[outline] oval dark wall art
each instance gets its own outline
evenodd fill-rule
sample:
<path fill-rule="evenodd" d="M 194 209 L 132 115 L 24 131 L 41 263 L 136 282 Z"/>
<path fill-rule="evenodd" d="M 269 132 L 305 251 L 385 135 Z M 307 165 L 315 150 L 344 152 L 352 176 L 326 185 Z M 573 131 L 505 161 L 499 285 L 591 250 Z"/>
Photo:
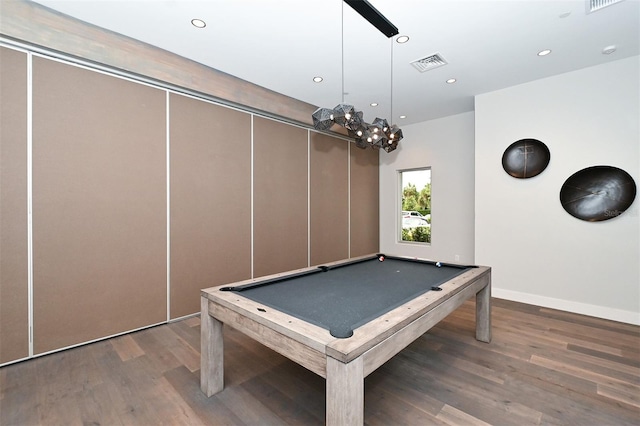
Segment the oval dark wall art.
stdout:
<path fill-rule="evenodd" d="M 566 180 L 560 191 L 560 200 L 563 207 L 569 214 L 579 219 L 592 222 L 608 220 L 618 216 L 630 207 L 636 197 L 636 185 L 632 177 L 625 171 L 616 167 L 599 165 L 586 168 L 575 173 Z"/>
<path fill-rule="evenodd" d="M 550 159 L 550 152 L 547 146 L 541 141 L 534 139 L 521 139 L 510 145 L 505 151 L 502 158 L 502 165 L 505 171 L 514 178 L 531 178 L 541 173 L 548 166 Z"/>

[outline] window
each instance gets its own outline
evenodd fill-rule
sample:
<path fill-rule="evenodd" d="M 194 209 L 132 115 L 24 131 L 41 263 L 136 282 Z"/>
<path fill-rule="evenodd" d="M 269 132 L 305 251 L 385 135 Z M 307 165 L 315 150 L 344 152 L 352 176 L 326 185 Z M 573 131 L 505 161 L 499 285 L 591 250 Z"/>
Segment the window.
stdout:
<path fill-rule="evenodd" d="M 423 168 L 409 170 L 399 171 L 400 195 L 401 196 L 400 203 L 401 207 L 400 212 L 400 241 L 404 242 L 431 243 L 431 168 Z"/>

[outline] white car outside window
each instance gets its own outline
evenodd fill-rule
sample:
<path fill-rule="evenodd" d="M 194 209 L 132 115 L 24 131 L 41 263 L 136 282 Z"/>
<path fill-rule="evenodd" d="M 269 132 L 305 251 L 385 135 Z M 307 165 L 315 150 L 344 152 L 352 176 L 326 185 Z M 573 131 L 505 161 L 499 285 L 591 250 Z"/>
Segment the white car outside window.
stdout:
<path fill-rule="evenodd" d="M 414 228 L 422 226 L 425 227 L 430 227 L 430 225 L 424 217 L 413 216 L 409 215 L 403 215 L 402 227 L 405 228 Z"/>

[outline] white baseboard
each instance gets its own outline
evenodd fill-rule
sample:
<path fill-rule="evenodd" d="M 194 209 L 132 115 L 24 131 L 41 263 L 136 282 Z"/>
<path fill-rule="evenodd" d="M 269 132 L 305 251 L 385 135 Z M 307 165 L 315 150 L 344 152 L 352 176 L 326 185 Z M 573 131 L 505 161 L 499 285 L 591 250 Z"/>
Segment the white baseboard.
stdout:
<path fill-rule="evenodd" d="M 612 308 L 569 301 L 509 290 L 500 289 L 494 287 L 492 290 L 492 296 L 496 298 L 504 299 L 559 310 L 590 316 L 610 320 L 636 325 L 640 325 L 640 313 Z"/>

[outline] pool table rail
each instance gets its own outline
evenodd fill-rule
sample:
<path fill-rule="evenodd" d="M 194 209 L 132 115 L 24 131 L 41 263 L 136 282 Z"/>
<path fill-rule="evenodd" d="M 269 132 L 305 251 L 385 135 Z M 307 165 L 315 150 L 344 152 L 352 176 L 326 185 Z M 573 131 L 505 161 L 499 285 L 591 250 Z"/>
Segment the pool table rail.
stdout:
<path fill-rule="evenodd" d="M 213 301 L 203 298 L 206 302 L 208 314 L 218 321 L 239 331 L 319 375 L 326 378 L 325 363 L 326 354 L 325 349 L 330 342 L 335 339 L 327 330 L 254 301 L 234 294 L 221 292 L 221 298 Z M 225 300 L 227 296 L 235 296 L 234 304 Z"/>

